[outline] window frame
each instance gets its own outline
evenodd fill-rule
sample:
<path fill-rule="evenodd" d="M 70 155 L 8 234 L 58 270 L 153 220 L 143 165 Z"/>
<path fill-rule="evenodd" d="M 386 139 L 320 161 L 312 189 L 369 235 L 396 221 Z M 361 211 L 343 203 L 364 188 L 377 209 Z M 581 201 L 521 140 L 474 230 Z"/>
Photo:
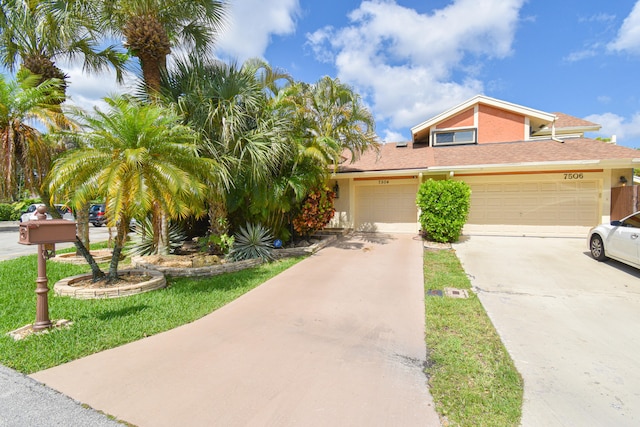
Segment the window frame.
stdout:
<path fill-rule="evenodd" d="M 432 143 L 434 147 L 439 146 L 467 145 L 477 144 L 477 128 L 474 127 L 470 128 L 441 129 L 434 130 L 432 134 Z M 455 141 L 455 134 L 472 132 L 472 140 Z M 442 134 L 453 134 L 453 142 L 438 142 L 437 137 Z"/>

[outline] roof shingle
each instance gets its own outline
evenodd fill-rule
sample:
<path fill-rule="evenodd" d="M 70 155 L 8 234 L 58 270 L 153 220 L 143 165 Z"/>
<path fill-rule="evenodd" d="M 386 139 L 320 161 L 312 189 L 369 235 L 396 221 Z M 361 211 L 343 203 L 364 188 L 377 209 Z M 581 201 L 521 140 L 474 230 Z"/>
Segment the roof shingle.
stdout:
<path fill-rule="evenodd" d="M 420 144 L 414 145 L 410 142 L 407 147 L 400 148 L 393 144 L 383 144 L 378 155 L 373 151 L 365 153 L 358 161 L 351 164 L 345 163 L 338 168 L 340 172 L 358 172 L 392 170 L 421 169 L 463 166 L 490 165 L 502 165 L 528 163 L 599 160 L 626 160 L 640 158 L 640 151 L 601 141 L 585 138 L 574 138 L 559 142 L 552 139 L 485 144 L 438 147 L 430 147 Z"/>

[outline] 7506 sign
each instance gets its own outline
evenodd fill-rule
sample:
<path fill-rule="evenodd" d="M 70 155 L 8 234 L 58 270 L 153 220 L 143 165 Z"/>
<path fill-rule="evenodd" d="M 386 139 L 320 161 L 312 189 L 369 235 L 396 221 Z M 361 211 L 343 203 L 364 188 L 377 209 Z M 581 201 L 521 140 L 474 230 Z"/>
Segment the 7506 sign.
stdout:
<path fill-rule="evenodd" d="M 584 174 L 582 173 L 564 173 L 564 179 L 567 180 L 575 180 L 584 179 Z"/>

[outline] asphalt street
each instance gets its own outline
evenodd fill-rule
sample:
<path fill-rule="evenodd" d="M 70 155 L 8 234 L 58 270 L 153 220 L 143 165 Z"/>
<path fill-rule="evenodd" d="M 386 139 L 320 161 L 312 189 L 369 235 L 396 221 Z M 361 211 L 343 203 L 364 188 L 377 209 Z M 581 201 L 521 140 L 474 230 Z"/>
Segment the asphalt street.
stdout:
<path fill-rule="evenodd" d="M 0 364 L 0 427 L 19 426 L 41 427 L 60 426 L 95 427 L 120 426 L 123 425 L 103 414 L 86 407 L 74 400 L 30 378 Z"/>

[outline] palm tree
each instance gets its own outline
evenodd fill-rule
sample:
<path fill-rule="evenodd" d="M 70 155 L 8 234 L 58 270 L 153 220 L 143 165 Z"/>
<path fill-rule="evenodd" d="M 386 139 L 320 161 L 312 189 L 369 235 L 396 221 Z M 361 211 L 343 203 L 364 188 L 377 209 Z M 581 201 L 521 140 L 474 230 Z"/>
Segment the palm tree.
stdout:
<path fill-rule="evenodd" d="M 276 87 L 274 79 L 283 78 L 282 74 L 274 73 L 262 62 L 251 60 L 240 66 L 211 60 L 192 58 L 187 61 L 179 61 L 176 66 L 167 76 L 163 85 L 166 98 L 175 104 L 191 126 L 201 131 L 203 135 L 203 154 L 225 165 L 234 181 L 230 183 L 222 173 L 217 180 L 218 186 L 212 186 L 209 198 L 210 218 L 210 231 L 215 234 L 222 234 L 228 230 L 218 228 L 218 219 L 227 217 L 227 193 L 231 187 L 242 188 L 256 187 L 269 180 L 277 170 L 282 158 L 291 157 L 292 153 L 284 136 L 286 117 L 279 117 L 271 113 L 268 92 L 270 87 Z"/>
<path fill-rule="evenodd" d="M 180 218 L 203 212 L 203 200 L 206 188 L 203 181 L 215 164 L 198 156 L 195 131 L 189 127 L 179 124 L 180 118 L 170 110 L 153 104 L 144 104 L 122 96 L 105 100 L 110 108 L 104 112 L 96 109 L 93 114 L 77 112 L 85 132 L 78 135 L 82 142 L 82 148 L 68 151 L 54 163 L 49 186 L 52 192 L 68 195 L 74 206 L 80 207 L 98 194 L 105 196 L 109 225 L 116 227 L 117 232 L 108 277 L 110 281 L 117 279 L 117 268 L 120 255 L 125 243 L 131 218 L 142 219 L 151 211 L 160 208 L 172 218 Z"/>
<path fill-rule="evenodd" d="M 372 114 L 363 106 L 359 95 L 349 87 L 338 80 L 325 76 L 316 83 L 312 85 L 301 83 L 290 88 L 285 103 L 295 118 L 301 144 L 302 155 L 312 157 L 328 165 L 333 165 L 334 171 L 342 160 L 344 150 L 350 151 L 352 162 L 357 160 L 361 154 L 370 148 L 378 149 L 379 143 L 378 138 L 375 132 L 375 122 Z"/>
<path fill-rule="evenodd" d="M 173 1 L 155 0 L 116 0 L 101 2 L 103 21 L 108 23 L 113 33 L 124 37 L 124 45 L 132 55 L 139 59 L 144 82 L 152 95 L 160 90 L 162 73 L 166 68 L 166 59 L 172 50 L 172 43 L 181 44 L 187 51 L 194 51 L 196 55 L 204 55 L 216 36 L 221 31 L 225 18 L 226 1 L 218 0 L 177 0 Z"/>
<path fill-rule="evenodd" d="M 100 72 L 111 66 L 115 69 L 117 80 L 121 81 L 127 57 L 124 53 L 118 52 L 114 46 L 100 47 L 102 29 L 95 24 L 100 22 L 91 1 L 85 0 L 71 0 L 62 2 L 55 0 L 0 0 L 1 9 L 0 18 L 0 63 L 10 71 L 15 71 L 19 66 L 41 76 L 40 82 L 53 78 L 61 80 L 65 89 L 67 75 L 55 64 L 55 60 L 60 58 L 73 60 L 81 56 L 84 70 L 90 72 Z M 65 98 L 63 89 L 58 102 L 63 102 Z"/>
<path fill-rule="evenodd" d="M 24 181 L 24 186 L 32 192 L 42 196 L 42 187 L 43 181 L 49 170 L 52 157 L 55 149 L 42 134 L 38 128 L 52 130 L 62 126 L 71 126 L 70 122 L 62 115 L 54 101 L 60 96 L 60 80 L 51 79 L 39 84 L 40 77 L 31 73 L 27 69 L 18 72 L 15 80 L 8 81 L 4 75 L 0 75 L 0 142 L 2 146 L 2 158 L 0 162 L 0 198 L 14 200 L 18 197 L 19 177 Z"/>

